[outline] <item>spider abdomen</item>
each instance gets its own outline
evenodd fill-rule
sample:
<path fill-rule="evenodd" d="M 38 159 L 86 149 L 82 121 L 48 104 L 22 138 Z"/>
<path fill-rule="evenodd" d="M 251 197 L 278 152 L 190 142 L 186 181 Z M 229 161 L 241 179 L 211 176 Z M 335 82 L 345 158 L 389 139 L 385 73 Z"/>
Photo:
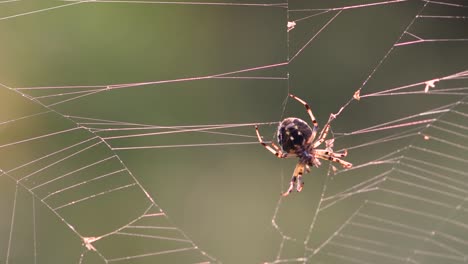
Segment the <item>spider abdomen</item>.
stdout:
<path fill-rule="evenodd" d="M 285 119 L 279 124 L 277 134 L 277 139 L 279 144 L 284 152 L 289 153 L 296 153 L 303 152 L 306 148 L 306 141 L 310 138 L 312 134 L 312 130 L 310 126 L 304 121 L 298 118 L 290 117 Z"/>

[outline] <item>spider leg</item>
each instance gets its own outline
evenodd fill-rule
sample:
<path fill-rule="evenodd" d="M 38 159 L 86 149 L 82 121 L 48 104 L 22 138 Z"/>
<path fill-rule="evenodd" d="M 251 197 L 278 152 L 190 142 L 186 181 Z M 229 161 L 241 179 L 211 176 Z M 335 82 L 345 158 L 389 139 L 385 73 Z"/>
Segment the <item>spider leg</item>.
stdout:
<path fill-rule="evenodd" d="M 304 175 L 304 170 L 306 165 L 301 163 L 298 163 L 293 173 L 293 175 L 291 179 L 290 185 L 287 191 L 282 194 L 282 196 L 286 196 L 290 194 L 293 191 L 294 187 L 295 187 L 298 192 L 302 191 L 304 185 L 304 181 L 302 179 L 303 173 Z"/>
<path fill-rule="evenodd" d="M 347 150 L 345 149 L 344 148 L 343 152 L 338 153 L 334 152 L 332 153 L 333 155 L 331 156 L 340 158 L 342 157 L 346 157 L 347 155 Z"/>
<path fill-rule="evenodd" d="M 343 155 L 341 154 L 329 153 L 325 150 L 316 150 L 316 154 L 315 155 L 316 157 L 321 159 L 328 160 L 339 163 L 345 168 L 351 168 L 353 165 L 350 163 L 341 159 L 336 157 L 336 155 Z M 319 153 L 323 151 L 323 155 Z M 328 154 L 324 154 L 327 152 Z"/>
<path fill-rule="evenodd" d="M 273 142 L 270 143 L 271 145 L 277 152 L 281 152 L 282 153 L 282 157 L 280 158 L 294 158 L 298 156 L 296 155 L 290 155 L 287 153 L 282 152 L 282 150 Z"/>
<path fill-rule="evenodd" d="M 297 177 L 296 176 L 292 176 L 291 180 L 290 185 L 287 191 L 282 194 L 282 196 L 288 196 L 292 191 L 293 190 L 297 180 Z"/>
<path fill-rule="evenodd" d="M 322 144 L 327 136 L 330 128 L 330 124 L 327 124 L 324 128 L 320 134 L 319 139 L 315 142 L 313 143 L 312 148 L 315 148 Z M 312 142 L 307 142 L 310 143 Z"/>
<path fill-rule="evenodd" d="M 271 146 L 275 149 L 275 151 L 279 152 L 283 152 L 281 150 L 275 143 L 271 142 Z"/>
<path fill-rule="evenodd" d="M 297 182 L 296 188 L 297 192 L 301 192 L 303 188 L 304 184 L 303 178 L 301 173 L 298 177 L 298 184 Z"/>
<path fill-rule="evenodd" d="M 318 124 L 316 118 L 315 118 L 309 105 L 303 100 L 294 95 L 290 94 L 289 95 L 289 96 L 296 100 L 302 104 L 303 104 L 312 121 L 313 126 L 312 130 L 312 134 L 308 141 L 308 143 L 312 142 L 315 138 L 318 130 Z"/>
<path fill-rule="evenodd" d="M 261 144 L 268 150 L 273 154 L 279 158 L 283 158 L 287 157 L 287 153 L 283 153 L 278 146 L 277 146 L 273 143 L 271 143 L 271 146 L 263 142 L 262 138 L 259 132 L 258 126 L 255 126 L 257 136 L 260 143 Z"/>
<path fill-rule="evenodd" d="M 319 149 L 315 149 L 315 153 L 316 153 L 323 156 L 331 156 L 336 158 L 340 158 L 345 157 L 347 156 L 347 152 L 346 148 L 343 152 L 336 153 L 338 152 L 331 152 L 327 150 Z"/>

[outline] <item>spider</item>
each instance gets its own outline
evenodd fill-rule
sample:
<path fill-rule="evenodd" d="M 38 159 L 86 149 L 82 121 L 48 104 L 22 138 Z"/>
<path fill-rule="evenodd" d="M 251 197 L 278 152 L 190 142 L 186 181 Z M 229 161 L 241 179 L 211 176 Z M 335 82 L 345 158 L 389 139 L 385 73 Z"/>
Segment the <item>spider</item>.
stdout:
<path fill-rule="evenodd" d="M 302 191 L 304 184 L 302 177 L 304 173 L 310 172 L 310 166 L 319 167 L 321 164 L 320 159 L 333 161 L 339 163 L 345 168 L 351 168 L 352 164 L 339 158 L 347 156 L 346 150 L 340 153 L 333 152 L 332 147 L 333 143 L 333 139 L 327 140 L 325 149 L 317 149 L 325 140 L 328 134 L 331 125 L 328 122 L 319 134 L 318 139 L 314 141 L 318 131 L 318 124 L 309 105 L 303 100 L 291 94 L 288 95 L 305 106 L 306 110 L 312 121 L 313 129 L 304 121 L 298 118 L 294 117 L 285 118 L 279 125 L 277 131 L 277 139 L 281 149 L 275 144 L 271 142 L 271 146 L 262 141 L 262 137 L 259 132 L 258 126 L 255 126 L 257 136 L 260 143 L 273 154 L 279 158 L 298 157 L 299 159 L 292 176 L 288 190 L 281 195 L 285 196 L 289 195 L 295 187 L 298 192 Z M 293 153 L 296 156 L 288 156 Z"/>

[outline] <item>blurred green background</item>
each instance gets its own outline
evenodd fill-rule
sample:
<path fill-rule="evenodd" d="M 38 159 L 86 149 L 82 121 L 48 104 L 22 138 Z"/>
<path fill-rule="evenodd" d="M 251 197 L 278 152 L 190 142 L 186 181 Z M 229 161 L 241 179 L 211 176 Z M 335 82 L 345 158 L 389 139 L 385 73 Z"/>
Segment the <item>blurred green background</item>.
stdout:
<path fill-rule="evenodd" d="M 361 3 L 356 1 L 290 1 L 288 10 L 282 6 L 249 6 L 247 1 L 230 1 L 223 5 L 118 3 L 83 3 L 43 10 L 73 2 L 20 0 L 16 2 L 0 3 L 0 81 L 4 86 L 0 88 L 0 169 L 6 171 L 93 136 L 90 132 L 81 129 L 41 140 L 6 146 L 10 143 L 62 130 L 76 128 L 78 124 L 65 116 L 75 116 L 163 126 L 277 122 L 288 115 L 308 119 L 302 106 L 287 99 L 287 93 L 294 93 L 309 102 L 320 124 L 347 102 L 372 72 L 426 2 L 412 1 L 345 10 L 324 29 L 289 65 L 232 75 L 240 77 L 273 77 L 278 79 L 209 79 L 138 86 L 101 92 L 47 108 L 30 98 L 49 94 L 55 90 L 21 90 L 26 96 L 6 88 L 78 85 L 106 85 L 177 79 L 212 75 L 286 62 L 300 49 L 335 15 L 335 11 L 298 21 L 295 29 L 286 34 L 286 23 L 315 13 L 292 10 L 347 6 Z M 135 182 L 133 176 L 170 218 L 146 225 L 175 226 L 177 235 L 167 230 L 167 236 L 181 238 L 181 229 L 199 249 L 178 253 L 115 261 L 119 263 L 193 263 L 213 260 L 202 255 L 204 251 L 222 263 L 261 263 L 275 260 L 283 238 L 272 224 L 273 215 L 284 235 L 293 239 L 285 242 L 282 258 L 297 258 L 306 255 L 303 241 L 311 235 L 307 248 L 314 248 L 326 241 L 373 193 L 354 196 L 319 214 L 313 233 L 309 231 L 325 182 L 331 193 L 341 191 L 388 169 L 385 165 L 373 167 L 367 171 L 352 172 L 335 180 L 327 178 L 327 164 L 307 175 L 304 191 L 279 201 L 279 195 L 287 186 L 296 161 L 276 159 L 258 144 L 250 144 L 112 151 L 102 144 L 45 170 L 41 168 L 66 156 L 53 157 L 0 177 L 0 263 L 92 263 L 104 263 L 99 253 L 109 259 L 194 246 L 173 241 L 143 238 L 102 239 L 93 244 L 99 252 L 87 252 L 71 226 L 83 237 L 97 237 L 113 231 L 137 218 L 151 204 L 138 185 L 121 193 L 117 191 L 91 202 L 56 211 L 50 209 L 67 202 Z M 444 76 L 467 69 L 467 41 L 423 44 L 394 48 L 363 89 L 364 94 Z M 419 113 L 446 104 L 462 100 L 459 96 L 414 96 L 379 97 L 352 103 L 333 124 L 334 132 L 347 132 Z M 110 141 L 112 147 L 255 142 L 254 126 L 222 130 L 222 132 L 240 134 L 246 137 L 200 133 L 179 133 Z M 126 174 L 104 182 L 98 181 L 81 193 L 60 195 L 57 201 L 40 202 L 41 198 L 57 190 L 74 184 L 76 180 L 68 179 L 57 185 L 31 190 L 35 185 L 113 155 L 119 157 L 78 173 L 85 179 L 122 168 L 121 160 L 132 174 Z M 410 31 L 431 38 L 457 38 L 466 33 L 466 22 L 417 20 Z M 356 164 L 364 163 L 418 141 L 400 141 L 367 151 L 350 152 L 348 160 Z M 335 149 L 349 148 L 363 141 L 381 138 L 386 134 L 371 133 L 359 139 L 343 137 L 335 142 Z M 424 12 L 444 13 L 457 12 L 446 7 L 429 5 Z M 267 140 L 274 139 L 275 125 L 261 126 L 262 133 Z M 312 263 L 341 263 L 340 260 L 317 256 L 306 261 Z M 39 101 L 46 105 L 56 103 L 66 97 L 50 97 Z M 18 186 L 14 181 L 39 170 Z M 285 1 L 267 1 L 279 5 Z M 371 263 L 381 263 L 378 256 Z M 27 119 L 18 118 L 40 113 Z"/>

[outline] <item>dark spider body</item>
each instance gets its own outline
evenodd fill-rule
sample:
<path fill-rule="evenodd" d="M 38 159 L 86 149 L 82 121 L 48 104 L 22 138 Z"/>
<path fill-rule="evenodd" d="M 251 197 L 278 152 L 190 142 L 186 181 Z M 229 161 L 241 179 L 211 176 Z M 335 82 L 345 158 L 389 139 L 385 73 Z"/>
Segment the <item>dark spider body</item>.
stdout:
<path fill-rule="evenodd" d="M 304 121 L 298 118 L 291 117 L 283 120 L 278 127 L 277 135 L 277 139 L 280 146 L 285 153 L 292 154 L 296 154 L 299 158 L 301 163 L 307 164 L 312 166 L 312 154 L 309 148 L 311 144 L 307 144 L 307 142 L 310 138 L 313 132 L 312 128 Z"/>

